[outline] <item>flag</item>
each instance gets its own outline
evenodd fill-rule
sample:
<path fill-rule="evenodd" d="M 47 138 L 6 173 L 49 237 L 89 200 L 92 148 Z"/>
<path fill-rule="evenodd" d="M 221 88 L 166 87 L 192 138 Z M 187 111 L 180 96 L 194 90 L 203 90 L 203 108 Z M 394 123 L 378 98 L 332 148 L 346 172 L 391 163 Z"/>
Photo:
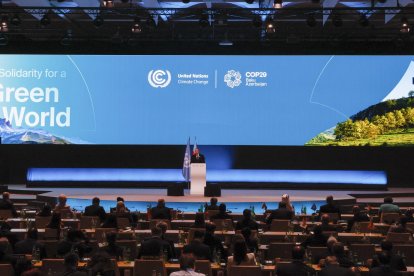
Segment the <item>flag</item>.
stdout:
<path fill-rule="evenodd" d="M 190 179 L 190 162 L 191 158 L 190 143 L 190 138 L 188 138 L 188 140 L 185 152 L 183 164 L 182 174 L 186 182 L 187 180 L 187 183 Z"/>
<path fill-rule="evenodd" d="M 313 203 L 313 206 L 312 204 L 311 209 L 315 212 L 317 209 L 317 207 L 315 203 Z"/>
<path fill-rule="evenodd" d="M 195 140 L 193 147 L 193 155 L 194 153 L 198 148 L 197 145 L 196 137 Z"/>

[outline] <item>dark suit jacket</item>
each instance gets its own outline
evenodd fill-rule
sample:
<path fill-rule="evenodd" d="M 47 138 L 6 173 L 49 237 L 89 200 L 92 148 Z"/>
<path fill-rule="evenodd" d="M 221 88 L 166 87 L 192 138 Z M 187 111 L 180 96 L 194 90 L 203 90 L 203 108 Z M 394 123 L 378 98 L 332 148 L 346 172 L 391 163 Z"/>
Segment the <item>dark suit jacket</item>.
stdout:
<path fill-rule="evenodd" d="M 404 259 L 400 256 L 399 255 L 390 253 L 391 257 L 390 267 L 398 271 L 406 271 L 407 269 Z M 373 258 L 371 268 L 378 267 L 380 266 L 380 263 L 376 254 Z"/>
<path fill-rule="evenodd" d="M 219 206 L 217 205 L 207 205 L 205 208 L 206 211 L 210 210 L 214 211 L 217 210 L 218 211 L 219 210 Z"/>
<path fill-rule="evenodd" d="M 123 256 L 123 248 L 115 244 L 109 244 L 106 246 L 102 247 L 102 251 L 103 249 L 109 256 L 118 259 L 116 260 L 121 260 L 121 259 Z M 136 256 L 132 256 L 130 257 L 136 258 Z"/>
<path fill-rule="evenodd" d="M 17 213 L 14 206 L 13 202 L 12 202 L 9 200 L 0 199 L 0 209 L 3 210 L 11 210 L 12 212 L 13 217 L 17 217 Z"/>
<path fill-rule="evenodd" d="M 236 226 L 236 230 L 242 230 L 244 228 L 250 228 L 252 230 L 258 230 L 258 224 L 255 220 L 251 219 L 252 220 L 242 220 L 237 222 Z"/>
<path fill-rule="evenodd" d="M 194 155 L 191 156 L 191 163 L 205 163 L 205 159 L 204 155 L 201 154 L 200 153 L 198 158 Z"/>
<path fill-rule="evenodd" d="M 395 270 L 389 266 L 387 265 L 380 265 L 382 266 L 372 268 L 369 275 L 372 276 L 398 276 L 402 275 L 400 271 Z"/>
<path fill-rule="evenodd" d="M 280 263 L 277 267 L 276 275 L 281 276 L 304 276 L 313 275 L 313 269 L 308 266 L 301 261 L 297 261 L 295 260 L 290 263 Z"/>
<path fill-rule="evenodd" d="M 294 213 L 286 208 L 278 208 L 280 209 L 273 210 L 270 214 L 266 220 L 267 224 L 271 224 L 271 223 L 273 219 L 284 220 L 291 220 L 293 217 Z"/>
<path fill-rule="evenodd" d="M 14 253 L 17 254 L 31 254 L 33 253 L 33 249 L 35 246 L 39 249 L 41 258 L 45 258 L 46 256 L 46 251 L 44 245 L 40 243 L 33 239 L 26 239 L 16 243 L 15 246 Z"/>
<path fill-rule="evenodd" d="M 203 243 L 209 247 L 210 249 L 211 255 L 213 255 L 213 252 L 216 251 L 216 252 L 220 251 L 221 253 L 221 259 L 227 259 L 227 255 L 224 249 L 221 239 L 213 234 L 206 232 L 205 234 Z"/>
<path fill-rule="evenodd" d="M 320 207 L 320 213 L 338 213 L 340 217 L 340 211 L 339 207 L 335 206 L 337 205 L 332 205 L 326 204 L 321 206 Z"/>
<path fill-rule="evenodd" d="M 329 265 L 321 270 L 319 274 L 319 276 L 352 276 L 356 274 L 349 268 L 342 267 L 338 265 Z"/>
<path fill-rule="evenodd" d="M 154 219 L 166 219 L 171 220 L 171 209 L 166 207 L 161 208 L 157 207 L 153 207 L 152 209 L 151 207 L 151 218 Z"/>
<path fill-rule="evenodd" d="M 173 256 L 171 247 L 168 241 L 162 240 L 161 237 L 155 236 L 153 236 L 143 241 L 141 245 L 141 249 L 138 258 L 140 258 L 143 256 L 149 256 L 154 257 L 159 256 L 165 251 L 163 250 L 167 250 L 169 260 Z"/>
<path fill-rule="evenodd" d="M 354 215 L 350 220 L 349 218 L 348 223 L 347 230 L 350 231 L 351 231 L 353 226 L 355 222 L 365 222 L 369 221 L 369 218 L 367 214 L 363 213 L 357 213 L 359 214 L 354 214 Z"/>
<path fill-rule="evenodd" d="M 106 217 L 106 213 L 103 207 L 98 205 L 89 205 L 91 206 L 87 206 L 85 209 L 84 215 L 87 216 L 98 216 L 102 222 L 104 221 Z"/>
<path fill-rule="evenodd" d="M 212 255 L 210 249 L 210 247 L 198 240 L 194 240 L 191 242 L 183 248 L 183 253 L 193 253 L 197 260 L 198 259 L 206 259 L 212 261 Z"/>

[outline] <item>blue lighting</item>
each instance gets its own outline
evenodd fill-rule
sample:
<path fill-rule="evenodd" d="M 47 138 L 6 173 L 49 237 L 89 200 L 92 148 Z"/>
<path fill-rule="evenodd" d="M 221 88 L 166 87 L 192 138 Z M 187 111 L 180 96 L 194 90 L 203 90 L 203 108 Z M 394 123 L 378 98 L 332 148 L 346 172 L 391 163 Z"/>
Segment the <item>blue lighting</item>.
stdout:
<path fill-rule="evenodd" d="M 207 169 L 207 181 L 212 182 L 254 182 L 271 183 L 275 182 L 298 183 L 307 183 L 324 184 L 328 183 L 343 184 L 387 185 L 387 177 L 385 171 L 368 171 L 346 170 L 247 170 L 233 169 L 227 170 Z M 28 181 L 82 181 L 86 182 L 91 181 L 107 181 L 158 182 L 180 182 L 184 181 L 181 173 L 181 169 L 130 169 L 124 168 L 120 169 L 108 168 L 29 168 L 27 175 Z"/>

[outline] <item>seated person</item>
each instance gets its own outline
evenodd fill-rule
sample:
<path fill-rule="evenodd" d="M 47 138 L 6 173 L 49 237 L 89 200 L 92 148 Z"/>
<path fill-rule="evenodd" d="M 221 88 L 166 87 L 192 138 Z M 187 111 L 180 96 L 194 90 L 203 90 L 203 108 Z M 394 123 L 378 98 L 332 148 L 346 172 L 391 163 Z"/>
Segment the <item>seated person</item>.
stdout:
<path fill-rule="evenodd" d="M 219 206 L 219 213 L 212 216 L 211 216 L 210 220 L 225 219 L 231 219 L 233 222 L 233 220 L 232 216 L 227 213 L 227 211 L 226 204 L 222 203 Z"/>
<path fill-rule="evenodd" d="M 360 208 L 358 205 L 354 205 L 352 211 L 353 209 L 353 216 L 352 218 L 348 220 L 347 229 L 348 232 L 352 231 L 352 227 L 353 227 L 355 222 L 359 223 L 360 222 L 367 222 L 370 220 L 367 214 L 363 212 L 361 212 Z"/>
<path fill-rule="evenodd" d="M 64 257 L 64 262 L 65 270 L 63 274 L 61 275 L 70 276 L 87 276 L 88 274 L 84 271 L 78 270 L 78 266 L 79 258 L 76 254 L 71 254 L 73 253 L 66 255 L 65 259 Z"/>
<path fill-rule="evenodd" d="M 252 237 L 252 232 L 250 228 L 248 227 L 246 227 L 241 230 L 242 237 L 243 236 L 245 240 L 245 241 L 248 251 L 254 253 L 258 251 L 258 247 L 259 247 L 257 239 Z"/>
<path fill-rule="evenodd" d="M 390 227 L 388 232 L 391 233 L 408 233 L 413 234 L 413 233 L 412 229 L 408 228 L 407 229 L 407 224 L 408 220 L 406 216 L 405 215 L 401 215 L 399 222 L 397 225 L 393 225 Z"/>
<path fill-rule="evenodd" d="M 43 217 L 47 217 L 52 216 L 52 208 L 49 204 L 45 204 L 42 208 L 41 211 L 36 214 L 36 216 Z"/>
<path fill-rule="evenodd" d="M 341 267 L 335 256 L 327 256 L 325 260 L 325 267 L 320 271 L 319 276 L 333 276 L 331 275 L 340 276 L 353 276 L 357 274 L 350 268 Z"/>
<path fill-rule="evenodd" d="M 72 214 L 72 211 L 70 206 L 66 204 L 67 200 L 67 199 L 66 195 L 62 194 L 58 196 L 58 204 L 55 206 L 54 211 L 55 212 L 65 213 L 69 213 Z"/>
<path fill-rule="evenodd" d="M 0 210 L 10 210 L 12 214 L 13 217 L 17 217 L 17 213 L 14 206 L 13 202 L 10 199 L 10 193 L 8 192 L 3 192 L 2 197 L 2 199 L 0 199 Z"/>
<path fill-rule="evenodd" d="M 125 201 L 123 197 L 117 197 L 116 200 L 117 204 L 120 200 L 121 201 L 125 203 Z M 116 211 L 116 205 L 115 207 L 111 207 L 110 209 L 110 213 L 112 213 Z M 128 212 L 130 212 L 130 210 L 126 207 L 125 207 Z"/>
<path fill-rule="evenodd" d="M 313 234 L 312 234 L 306 238 L 306 240 L 301 243 L 301 246 L 305 248 L 309 247 L 307 246 L 316 247 L 325 247 L 327 244 L 328 237 L 327 236 L 323 234 L 323 227 L 322 229 L 321 225 L 316 225 L 313 229 Z"/>
<path fill-rule="evenodd" d="M 321 215 L 325 213 L 337 213 L 340 220 L 341 216 L 341 213 L 339 207 L 334 203 L 334 199 L 332 195 L 331 195 L 326 198 L 326 204 L 321 206 L 320 207 L 319 214 Z"/>
<path fill-rule="evenodd" d="M 73 250 L 78 252 L 78 257 L 83 258 L 86 253 L 90 253 L 93 247 L 89 246 L 89 240 L 84 234 L 81 230 L 71 229 L 67 232 L 67 235 L 65 239 L 60 241 L 57 246 L 57 255 L 62 256 L 64 256 L 69 253 Z"/>
<path fill-rule="evenodd" d="M 246 208 L 243 212 L 243 219 L 237 222 L 236 226 L 236 230 L 240 230 L 247 227 L 248 228 L 249 228 L 252 230 L 258 230 L 258 223 L 254 220 L 252 219 L 251 210 L 247 209 Z"/>
<path fill-rule="evenodd" d="M 214 197 L 210 199 L 210 205 L 206 205 L 205 209 L 206 211 L 213 210 L 213 211 L 215 210 L 219 210 L 219 206 L 217 205 L 218 201 L 218 199 Z"/>
<path fill-rule="evenodd" d="M 99 275 L 104 276 L 116 276 L 115 270 L 112 263 L 111 262 L 111 256 L 108 255 L 105 251 L 99 250 L 91 257 L 91 259 L 88 263 L 87 267 L 90 274 L 88 275 L 97 276 Z"/>
<path fill-rule="evenodd" d="M 208 260 L 213 261 L 212 255 L 210 249 L 210 247 L 203 243 L 204 239 L 204 233 L 201 231 L 196 231 L 198 230 L 194 231 L 194 236 L 192 241 L 188 244 L 184 246 L 183 250 L 183 254 L 193 254 L 196 259 L 203 260 Z"/>
<path fill-rule="evenodd" d="M 17 254 L 26 254 L 28 255 L 33 253 L 34 248 L 39 251 L 40 255 L 39 257 L 42 259 L 46 257 L 46 253 L 45 246 L 41 243 L 38 242 L 38 230 L 35 228 L 30 228 L 27 233 L 27 237 L 23 240 L 16 243 L 14 253 Z"/>
<path fill-rule="evenodd" d="M 131 224 L 132 220 L 132 217 L 130 212 L 128 211 L 127 210 L 123 201 L 118 201 L 117 204 L 116 208 L 115 213 L 114 213 L 117 218 L 127 218 Z"/>
<path fill-rule="evenodd" d="M 205 217 L 204 213 L 196 213 L 195 218 L 194 224 L 191 225 L 190 228 L 205 228 Z"/>
<path fill-rule="evenodd" d="M 396 254 L 394 254 L 392 250 L 393 246 L 392 242 L 385 240 L 381 241 L 381 246 L 382 252 L 386 252 L 389 256 L 390 257 L 390 261 L 389 266 L 394 269 L 398 271 L 407 271 L 407 268 L 404 259 L 400 256 Z M 375 255 L 372 260 L 371 268 L 381 266 L 381 262 L 379 260 L 379 256 Z"/>
<path fill-rule="evenodd" d="M 190 254 L 184 256 L 184 255 L 180 257 L 180 270 L 172 273 L 171 272 L 170 276 L 182 276 L 186 275 L 191 276 L 205 276 L 204 274 L 198 273 L 194 271 L 195 265 L 195 261 L 194 257 Z"/>
<path fill-rule="evenodd" d="M 101 206 L 100 205 L 100 200 L 98 197 L 94 197 L 92 200 L 92 205 L 86 207 L 83 215 L 86 216 L 95 216 L 99 217 L 100 221 L 102 222 L 104 221 L 106 217 L 106 213 L 103 207 Z"/>
<path fill-rule="evenodd" d="M 266 223 L 270 225 L 273 219 L 282 220 L 292 220 L 294 213 L 288 209 L 286 203 L 284 202 L 280 202 L 279 204 L 279 208 L 270 212 L 270 213 L 266 219 Z"/>
<path fill-rule="evenodd" d="M 325 214 L 322 215 L 321 220 L 321 227 L 323 232 L 335 232 L 342 231 L 342 230 L 341 226 L 336 224 L 332 224 L 330 223 L 330 219 L 329 215 L 325 213 Z"/>
<path fill-rule="evenodd" d="M 379 210 L 379 215 L 380 217 L 382 213 L 400 213 L 400 210 L 398 206 L 393 203 L 393 198 L 391 197 L 385 197 L 384 199 L 384 203 L 380 205 Z"/>
<path fill-rule="evenodd" d="M 117 245 L 116 243 L 117 237 L 117 233 L 115 232 L 109 232 L 111 233 L 107 233 L 106 236 L 107 245 L 101 248 L 102 250 L 106 252 L 109 256 L 118 260 L 121 260 L 123 256 L 123 248 Z"/>
<path fill-rule="evenodd" d="M 345 248 L 344 246 L 341 242 L 337 242 L 332 246 L 332 250 L 333 256 L 335 256 L 340 266 L 343 267 L 350 268 L 355 266 L 352 260 L 351 261 L 345 252 Z"/>
<path fill-rule="evenodd" d="M 379 266 L 374 267 L 370 269 L 370 275 L 373 276 L 395 275 L 402 275 L 401 273 L 390 266 L 391 258 L 389 252 L 381 252 L 381 253 L 376 256 L 378 256 Z"/>
<path fill-rule="evenodd" d="M 145 257 L 160 257 L 164 254 L 166 254 L 168 259 L 172 258 L 173 254 L 172 249 L 169 243 L 161 238 L 162 232 L 162 230 L 158 227 L 156 226 L 151 229 L 151 232 L 152 236 L 148 238 L 143 240 L 141 244 L 141 250 L 140 250 L 138 258 Z"/>
<path fill-rule="evenodd" d="M 242 266 L 251 265 L 256 265 L 256 259 L 254 253 L 248 253 L 247 251 L 247 247 L 244 239 L 242 236 L 235 237 L 233 245 L 233 256 L 229 256 L 228 259 L 227 264 L 228 268 L 229 268 L 234 265 L 244 265 Z"/>
<path fill-rule="evenodd" d="M 294 206 L 291 204 L 290 200 L 290 196 L 287 194 L 283 194 L 282 197 L 281 202 L 287 203 L 286 204 L 286 208 L 294 213 Z"/>
<path fill-rule="evenodd" d="M 101 228 L 113 228 L 117 229 L 118 227 L 117 222 L 117 218 L 115 214 L 113 213 L 107 215 L 105 221 L 101 224 Z"/>
<path fill-rule="evenodd" d="M 292 262 L 288 263 L 284 263 L 283 265 L 278 265 L 276 270 L 276 274 L 279 276 L 290 276 L 294 275 L 297 276 L 301 276 L 314 275 L 314 271 L 311 267 L 307 266 L 304 262 L 305 253 L 305 249 L 303 247 L 299 246 L 295 246 L 292 251 Z"/>
<path fill-rule="evenodd" d="M 165 200 L 163 199 L 159 199 L 156 207 L 151 208 L 150 213 L 151 211 L 151 218 L 154 219 L 164 219 L 171 220 L 171 209 L 165 206 Z"/>
<path fill-rule="evenodd" d="M 162 234 L 161 235 L 161 239 L 169 243 L 172 250 L 172 258 L 176 258 L 175 248 L 174 241 L 166 237 L 166 233 L 168 229 L 168 225 L 163 220 L 156 225 L 161 229 Z"/>
<path fill-rule="evenodd" d="M 206 223 L 205 232 L 203 243 L 209 247 L 210 249 L 211 254 L 214 258 L 214 253 L 219 254 L 220 254 L 220 259 L 227 259 L 227 253 L 224 248 L 221 239 L 215 235 L 216 226 L 214 223 L 208 222 L 210 223 Z"/>

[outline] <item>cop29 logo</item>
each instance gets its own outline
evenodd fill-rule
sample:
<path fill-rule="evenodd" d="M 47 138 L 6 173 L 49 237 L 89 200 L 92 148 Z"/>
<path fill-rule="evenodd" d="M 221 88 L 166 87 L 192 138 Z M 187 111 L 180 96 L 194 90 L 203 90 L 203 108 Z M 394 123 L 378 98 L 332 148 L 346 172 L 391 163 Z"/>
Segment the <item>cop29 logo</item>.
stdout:
<path fill-rule="evenodd" d="M 226 72 L 228 73 L 224 75 L 224 82 L 226 83 L 228 87 L 232 88 L 237 87 L 241 84 L 241 76 L 240 72 L 234 70 L 230 70 Z"/>
<path fill-rule="evenodd" d="M 148 81 L 151 86 L 155 88 L 164 88 L 168 86 L 170 84 L 171 80 L 171 74 L 169 70 L 151 70 L 148 74 Z"/>

